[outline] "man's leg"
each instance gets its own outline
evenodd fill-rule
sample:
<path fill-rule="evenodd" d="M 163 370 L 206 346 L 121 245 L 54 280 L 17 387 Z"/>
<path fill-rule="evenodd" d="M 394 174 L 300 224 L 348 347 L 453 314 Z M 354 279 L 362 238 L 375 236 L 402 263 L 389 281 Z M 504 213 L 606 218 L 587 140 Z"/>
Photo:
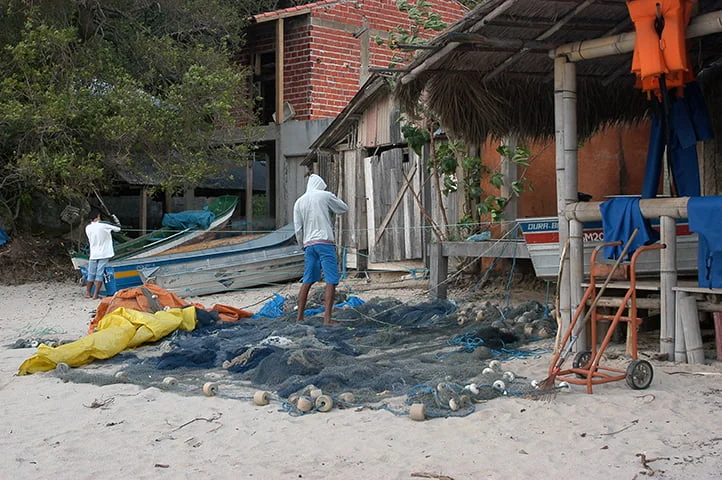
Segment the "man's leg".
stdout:
<path fill-rule="evenodd" d="M 298 296 L 298 303 L 297 322 L 302 322 L 304 318 L 304 312 L 306 307 L 308 295 L 312 284 L 308 283 L 303 283 L 300 289 Z"/>
<path fill-rule="evenodd" d="M 324 296 L 325 294 L 324 303 L 325 307 L 324 314 L 324 324 L 327 325 L 337 326 L 341 324 L 338 322 L 331 321 L 332 310 L 335 296 L 336 285 L 327 283 L 325 287 Z"/>
<path fill-rule="evenodd" d="M 103 280 L 99 280 L 94 282 L 95 286 L 95 291 L 93 297 L 94 299 L 98 299 L 99 297 L 99 293 L 103 282 L 101 281 Z"/>
<path fill-rule="evenodd" d="M 86 286 L 86 290 L 85 297 L 87 298 L 91 298 L 92 294 L 92 287 L 94 283 L 93 281 L 87 281 Z"/>

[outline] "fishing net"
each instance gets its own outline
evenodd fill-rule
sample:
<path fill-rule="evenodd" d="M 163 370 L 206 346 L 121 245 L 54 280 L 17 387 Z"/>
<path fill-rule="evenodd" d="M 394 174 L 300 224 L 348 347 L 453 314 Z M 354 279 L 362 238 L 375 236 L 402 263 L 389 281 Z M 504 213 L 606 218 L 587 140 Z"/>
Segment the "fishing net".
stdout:
<path fill-rule="evenodd" d="M 206 394 L 246 399 L 255 388 L 274 392 L 272 399 L 291 414 L 305 413 L 303 406 L 311 401 L 311 411 L 317 411 L 320 395 L 339 407 L 382 408 L 403 415 L 413 404 L 424 404 L 426 417 L 464 415 L 472 412 L 477 403 L 504 396 L 536 394 L 536 390 L 530 381 L 502 368 L 500 361 L 514 357 L 540 355 L 541 351 L 523 347 L 529 337 L 508 327 L 521 325 L 517 318 L 525 318 L 525 325 L 541 321 L 545 310 L 539 303 L 531 302 L 505 314 L 488 306 L 459 308 L 453 301 L 437 300 L 407 303 L 391 298 L 375 298 L 366 302 L 342 292 L 337 294 L 333 318 L 342 326 L 323 326 L 322 293 L 314 292 L 310 297 L 304 323 L 296 323 L 295 299 L 275 296 L 252 318 L 233 323 L 204 322 L 191 332 L 178 330 L 159 343 L 120 354 L 91 368 L 77 369 L 57 368 L 56 373 L 62 380 L 98 384 L 131 383 L 146 387 L 152 386 L 189 394 L 199 394 L 205 386 Z"/>

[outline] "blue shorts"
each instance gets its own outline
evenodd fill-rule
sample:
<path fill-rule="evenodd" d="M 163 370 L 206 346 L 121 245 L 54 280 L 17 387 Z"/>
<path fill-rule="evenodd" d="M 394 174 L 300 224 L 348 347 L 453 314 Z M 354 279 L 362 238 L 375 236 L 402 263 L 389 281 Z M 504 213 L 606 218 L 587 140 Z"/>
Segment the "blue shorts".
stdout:
<path fill-rule="evenodd" d="M 110 259 L 107 258 L 103 259 L 97 259 L 89 260 L 87 266 L 87 270 L 86 281 L 90 282 L 99 281 L 103 281 L 104 270 L 108 263 Z"/>
<path fill-rule="evenodd" d="M 323 275 L 326 283 L 336 285 L 339 283 L 339 276 L 335 245 L 325 244 L 316 244 L 304 248 L 305 256 L 305 263 L 303 279 L 303 284 L 311 284 L 317 282 L 321 279 L 321 271 L 323 271 Z"/>

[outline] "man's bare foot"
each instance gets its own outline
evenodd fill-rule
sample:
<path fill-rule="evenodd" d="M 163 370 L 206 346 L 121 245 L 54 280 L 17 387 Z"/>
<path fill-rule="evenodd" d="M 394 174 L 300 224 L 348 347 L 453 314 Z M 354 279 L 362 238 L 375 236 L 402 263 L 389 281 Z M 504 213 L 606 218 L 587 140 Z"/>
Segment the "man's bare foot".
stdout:
<path fill-rule="evenodd" d="M 95 299 L 99 299 L 99 296 L 94 296 L 91 298 Z"/>
<path fill-rule="evenodd" d="M 324 320 L 324 325 L 331 326 L 340 326 L 343 324 L 341 323 L 336 321 L 328 320 L 329 321 Z"/>
<path fill-rule="evenodd" d="M 84 297 L 89 299 L 92 298 L 90 294 L 89 293 L 85 293 L 84 296 Z"/>

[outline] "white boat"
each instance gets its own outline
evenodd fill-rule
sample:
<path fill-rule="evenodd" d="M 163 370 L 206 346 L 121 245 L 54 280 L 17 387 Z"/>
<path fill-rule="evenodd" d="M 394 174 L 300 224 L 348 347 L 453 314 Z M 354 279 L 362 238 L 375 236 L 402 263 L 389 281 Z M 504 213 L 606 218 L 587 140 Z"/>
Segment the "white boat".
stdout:
<path fill-rule="evenodd" d="M 558 226 L 558 217 L 535 217 L 516 220 L 521 227 L 524 239 L 537 277 L 547 279 L 556 278 L 559 270 L 560 254 Z M 697 234 L 690 232 L 686 220 L 677 220 L 677 268 L 679 273 L 696 274 L 698 266 L 697 259 Z M 601 221 L 584 223 L 583 234 L 585 267 L 584 271 L 585 275 L 589 275 L 589 262 L 593 249 L 605 240 Z M 636 270 L 638 275 L 658 275 L 660 267 L 660 254 L 657 250 L 644 253 L 638 257 Z M 652 224 L 652 228 L 658 230 L 658 225 Z"/>

